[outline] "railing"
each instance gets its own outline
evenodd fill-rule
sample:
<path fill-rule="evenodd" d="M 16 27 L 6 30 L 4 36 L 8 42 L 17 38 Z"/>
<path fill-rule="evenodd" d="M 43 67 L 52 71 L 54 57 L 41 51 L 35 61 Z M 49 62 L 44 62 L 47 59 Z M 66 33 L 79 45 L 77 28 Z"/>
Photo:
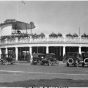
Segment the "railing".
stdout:
<path fill-rule="evenodd" d="M 5 39 L 0 41 L 0 45 L 5 44 L 13 44 L 26 43 L 41 43 L 39 44 L 43 43 L 48 44 L 46 43 L 53 44 L 51 43 L 55 44 L 56 42 L 56 44 L 63 43 L 69 44 L 70 43 L 74 44 L 75 43 L 81 43 L 79 44 L 83 43 L 86 44 L 84 43 L 88 43 L 88 38 L 78 38 L 80 37 L 76 38 L 65 38 L 61 37 L 55 38 L 39 38 L 35 39 L 26 37 L 22 38 L 20 38 L 16 37 L 16 38 L 9 39 Z"/>

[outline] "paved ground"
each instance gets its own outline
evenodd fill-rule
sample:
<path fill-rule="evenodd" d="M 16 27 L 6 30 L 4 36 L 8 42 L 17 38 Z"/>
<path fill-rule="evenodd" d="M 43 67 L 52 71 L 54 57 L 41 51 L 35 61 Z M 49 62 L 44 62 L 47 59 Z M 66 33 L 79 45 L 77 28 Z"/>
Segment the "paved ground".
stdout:
<path fill-rule="evenodd" d="M 13 65 L 0 65 L 0 83 L 10 83 L 18 81 L 34 80 L 47 79 L 52 80 L 50 79 L 55 79 L 59 78 L 64 79 L 72 79 L 76 81 L 81 80 L 88 80 L 88 67 L 83 67 L 85 68 L 81 67 L 65 67 L 67 66 L 63 63 L 61 61 L 59 66 L 45 66 L 31 65 L 28 63 L 20 63 Z"/>

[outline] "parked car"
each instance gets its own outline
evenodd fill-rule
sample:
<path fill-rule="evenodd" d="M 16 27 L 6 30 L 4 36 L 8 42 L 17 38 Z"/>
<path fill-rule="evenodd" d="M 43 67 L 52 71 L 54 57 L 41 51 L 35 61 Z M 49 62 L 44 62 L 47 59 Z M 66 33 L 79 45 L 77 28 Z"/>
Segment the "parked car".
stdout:
<path fill-rule="evenodd" d="M 45 53 L 45 58 L 42 59 L 41 64 L 42 65 L 50 65 L 48 66 L 57 65 L 55 64 L 59 65 L 59 62 L 56 58 L 54 53 L 47 53 L 46 55 Z"/>
<path fill-rule="evenodd" d="M 41 62 L 41 61 L 44 57 L 45 59 L 45 54 L 39 53 L 34 53 L 33 56 L 32 64 L 35 65 L 39 64 L 40 66 Z"/>
<path fill-rule="evenodd" d="M 15 57 L 15 55 L 11 54 L 1 54 L 1 56 L 0 63 L 5 65 L 10 64 L 12 64 L 16 62 Z"/>
<path fill-rule="evenodd" d="M 76 52 L 68 52 L 66 56 L 65 54 L 64 60 L 65 59 L 67 67 L 70 66 L 77 66 L 81 63 L 80 62 L 82 59 L 80 54 Z"/>
<path fill-rule="evenodd" d="M 88 52 L 84 53 L 86 52 L 82 53 L 82 61 L 81 62 L 83 68 L 85 65 L 88 65 Z"/>

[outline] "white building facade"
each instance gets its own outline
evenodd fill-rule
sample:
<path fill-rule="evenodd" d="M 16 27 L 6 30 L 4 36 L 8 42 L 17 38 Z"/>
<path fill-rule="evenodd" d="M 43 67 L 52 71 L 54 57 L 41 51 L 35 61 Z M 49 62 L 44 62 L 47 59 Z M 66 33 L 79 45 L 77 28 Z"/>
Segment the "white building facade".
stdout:
<path fill-rule="evenodd" d="M 55 53 L 57 58 L 60 60 L 63 60 L 63 56 L 68 52 L 77 52 L 81 54 L 81 52 L 87 52 L 88 50 L 88 39 L 86 38 L 77 37 L 71 38 L 64 37 L 52 38 L 47 37 L 34 39 L 31 37 L 24 37 L 18 38 L 20 37 L 13 37 L 15 38 L 11 38 L 7 39 L 9 38 L 1 39 L 0 42 L 0 54 L 4 54 L 2 53 L 7 54 L 11 52 L 9 51 L 14 51 L 14 52 L 16 56 L 16 61 L 23 60 L 25 59 L 28 53 L 30 53 L 31 56 L 34 52 L 37 53 Z M 4 36 L 5 36 L 6 31 L 10 30 L 8 31 L 10 31 L 8 35 L 11 35 L 12 31 L 12 28 L 10 24 L 9 23 L 7 27 L 7 25 L 1 26 L 1 37 Z M 23 54 L 24 52 L 24 56 L 22 56 Z"/>

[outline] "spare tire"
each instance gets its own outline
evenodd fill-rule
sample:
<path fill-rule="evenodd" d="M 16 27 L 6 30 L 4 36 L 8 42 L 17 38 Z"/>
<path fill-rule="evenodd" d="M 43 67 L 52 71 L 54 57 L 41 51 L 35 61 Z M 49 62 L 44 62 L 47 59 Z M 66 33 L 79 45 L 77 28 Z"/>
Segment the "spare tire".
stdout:
<path fill-rule="evenodd" d="M 84 60 L 84 64 L 88 64 L 88 58 L 85 58 Z"/>
<path fill-rule="evenodd" d="M 74 62 L 73 58 L 69 58 L 67 62 L 69 65 L 73 64 Z"/>

